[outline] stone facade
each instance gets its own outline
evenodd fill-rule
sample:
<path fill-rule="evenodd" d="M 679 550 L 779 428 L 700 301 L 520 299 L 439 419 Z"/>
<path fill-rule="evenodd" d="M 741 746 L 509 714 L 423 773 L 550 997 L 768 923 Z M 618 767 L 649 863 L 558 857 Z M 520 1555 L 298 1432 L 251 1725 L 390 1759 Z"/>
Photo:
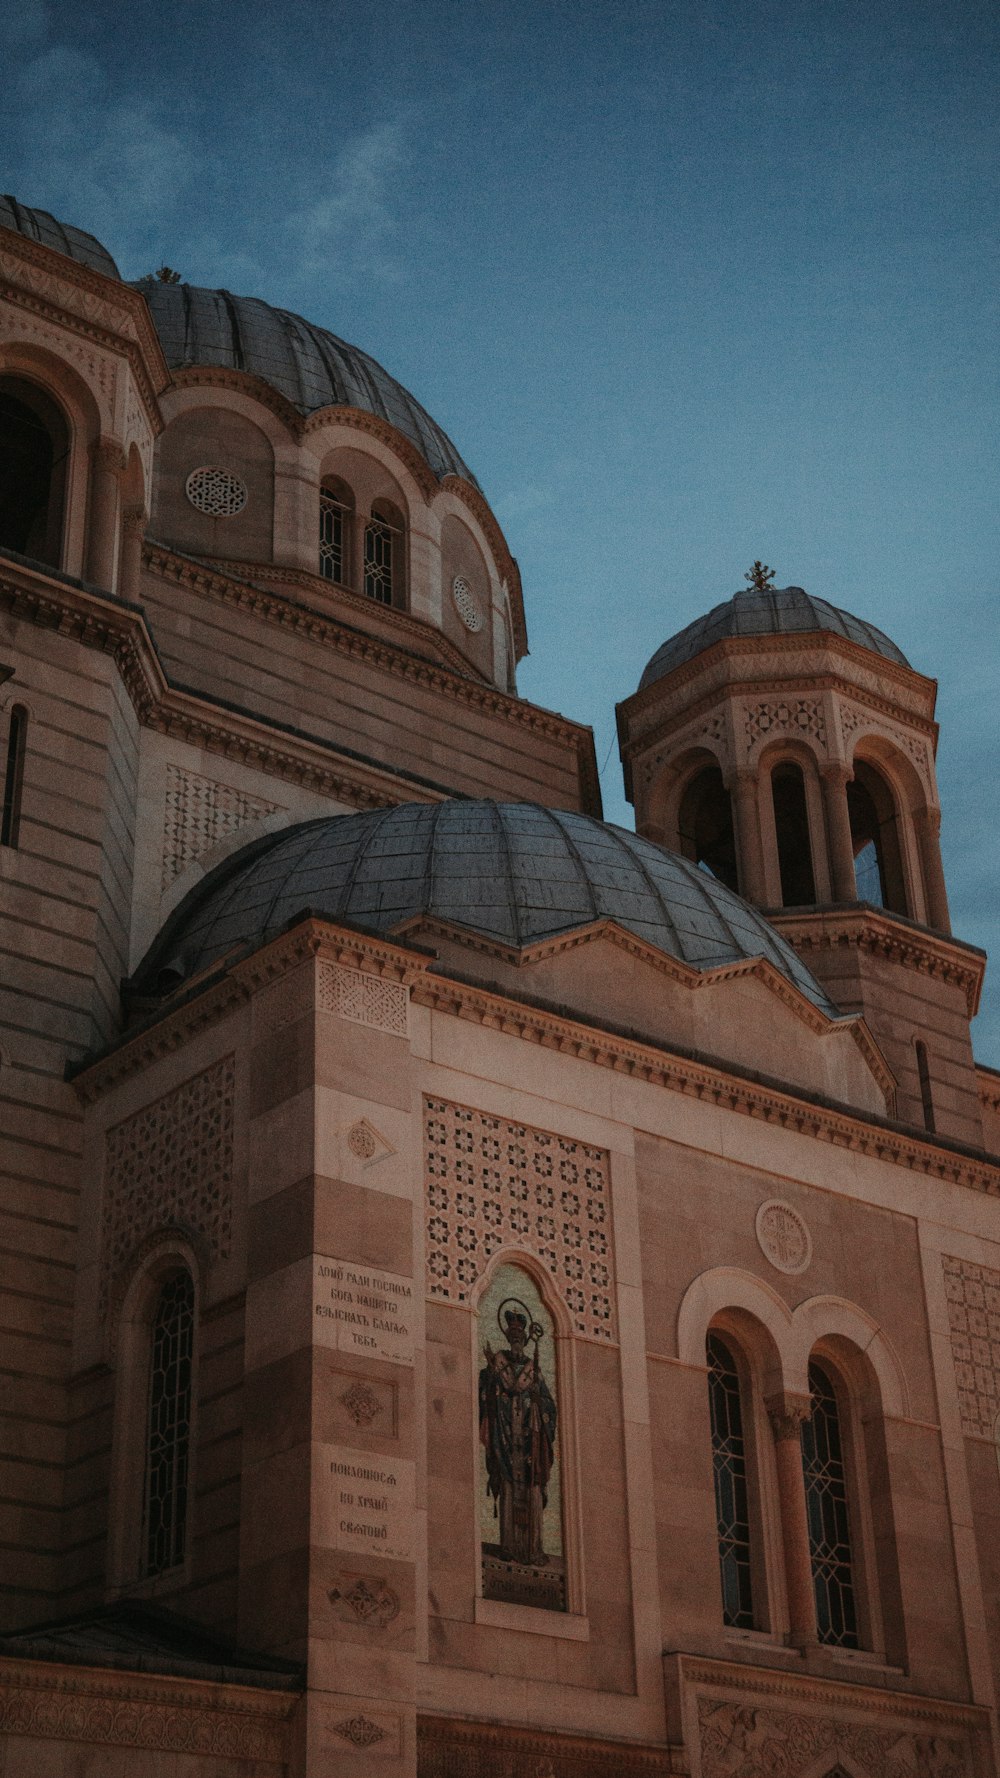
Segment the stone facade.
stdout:
<path fill-rule="evenodd" d="M 140 1770 L 154 1778 L 460 1778 L 638 1774 L 707 1778 L 997 1778 L 1000 1665 L 1000 1178 L 997 1076 L 973 1064 L 969 1031 L 984 960 L 948 931 L 937 841 L 932 682 L 831 633 L 729 638 L 625 701 L 620 732 L 640 829 L 657 842 L 694 850 L 684 793 L 708 762 L 730 799 L 739 883 L 825 986 L 813 994 L 751 945 L 701 970 L 607 914 L 519 947 L 427 912 L 388 931 L 318 913 L 315 882 L 282 928 L 254 949 L 234 897 L 211 965 L 190 969 L 203 886 L 253 862 L 263 895 L 274 836 L 307 823 L 464 795 L 598 813 L 590 732 L 518 698 L 512 676 L 524 629 L 515 566 L 481 492 L 454 472 L 441 476 L 384 417 L 342 403 L 305 417 L 258 377 L 210 364 L 168 367 L 141 293 L 8 227 L 0 235 L 0 397 L 57 402 L 72 440 L 56 561 L 0 544 L 0 740 L 8 760 L 0 891 L 14 944 L 0 996 L 4 1264 L 4 1616 L 0 1641 L 0 1772 L 40 1778 Z M 320 489 L 346 501 L 356 562 L 370 522 L 395 514 L 406 566 L 390 605 L 320 568 Z M 905 909 L 845 894 L 848 788 L 858 766 L 881 774 L 898 799 L 880 870 Z M 815 895 L 792 907 L 774 772 L 798 766 Z M 367 847 L 354 861 L 388 896 L 397 864 Z M 135 972 L 159 932 L 157 980 Z M 538 895 L 560 903 L 541 862 Z"/>

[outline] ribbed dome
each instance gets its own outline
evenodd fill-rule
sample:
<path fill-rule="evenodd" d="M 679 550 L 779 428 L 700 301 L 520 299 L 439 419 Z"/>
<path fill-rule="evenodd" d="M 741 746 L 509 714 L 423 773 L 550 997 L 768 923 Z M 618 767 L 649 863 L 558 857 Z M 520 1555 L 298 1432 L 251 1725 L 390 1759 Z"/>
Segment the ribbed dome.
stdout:
<path fill-rule="evenodd" d="M 137 994 L 149 994 L 199 973 L 233 951 L 248 952 L 275 937 L 303 910 L 389 934 L 407 918 L 425 913 L 517 947 L 609 917 L 656 947 L 700 970 L 747 958 L 765 956 L 814 1003 L 833 1014 L 826 996 L 792 949 L 756 911 L 694 864 L 624 830 L 588 816 L 529 805 L 469 799 L 430 805 L 408 804 L 372 813 L 319 818 L 252 843 L 219 866 L 181 902 L 140 966 L 132 985 Z"/>
<path fill-rule="evenodd" d="M 474 483 L 474 478 L 450 440 L 415 398 L 366 353 L 297 315 L 257 299 L 145 277 L 134 284 L 148 304 L 168 364 L 173 370 L 202 364 L 246 371 L 273 387 L 304 415 L 332 406 L 351 406 L 386 420 L 412 442 L 439 479 L 452 473 Z"/>
<path fill-rule="evenodd" d="M 898 647 L 877 627 L 795 586 L 784 588 L 744 589 L 700 617 L 662 644 L 645 668 L 638 686 L 641 690 L 721 640 L 733 637 L 827 631 L 843 637 L 903 666 L 910 665 Z"/>
<path fill-rule="evenodd" d="M 45 210 L 26 208 L 10 195 L 2 195 L 0 199 L 0 226 L 36 241 L 106 276 L 119 280 L 121 275 L 112 257 L 94 236 L 70 225 L 62 224 Z"/>

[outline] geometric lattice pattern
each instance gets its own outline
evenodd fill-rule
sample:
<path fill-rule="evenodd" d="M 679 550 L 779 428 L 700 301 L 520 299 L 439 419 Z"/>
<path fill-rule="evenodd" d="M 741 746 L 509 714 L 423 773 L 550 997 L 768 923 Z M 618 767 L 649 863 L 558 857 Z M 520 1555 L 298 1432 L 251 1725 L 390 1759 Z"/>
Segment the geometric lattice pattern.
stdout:
<path fill-rule="evenodd" d="M 751 1580 L 750 1537 L 746 1453 L 743 1433 L 739 1374 L 727 1346 L 712 1333 L 707 1340 L 708 1380 L 719 1556 L 723 1606 L 723 1621 L 729 1626 L 754 1628 Z"/>
<path fill-rule="evenodd" d="M 193 861 L 228 835 L 246 824 L 279 810 L 281 805 L 175 765 L 168 765 L 161 884 L 163 889 Z"/>
<path fill-rule="evenodd" d="M 808 1373 L 812 1410 L 802 1429 L 802 1451 L 808 1525 L 819 1639 L 822 1643 L 851 1648 L 859 1647 L 853 1582 L 847 1484 L 836 1395 L 825 1373 L 817 1365 L 810 1365 Z"/>
<path fill-rule="evenodd" d="M 963 1432 L 967 1435 L 993 1440 L 1000 1407 L 1000 1271 L 948 1256 L 942 1256 L 953 1356 Z"/>
<path fill-rule="evenodd" d="M 156 1575 L 178 1565 L 184 1559 L 187 1511 L 194 1319 L 194 1286 L 186 1268 L 168 1278 L 161 1291 L 152 1330 L 144 1514 L 144 1555 L 146 1575 Z"/>
<path fill-rule="evenodd" d="M 321 1010 L 335 1013 L 341 1017 L 402 1037 L 407 1036 L 409 995 L 406 987 L 360 970 L 331 964 L 321 964 L 316 1002 Z"/>
<path fill-rule="evenodd" d="M 320 497 L 320 523 L 319 572 L 324 577 L 341 584 L 345 582 L 346 544 L 346 526 L 347 516 L 344 506 L 324 491 Z"/>
<path fill-rule="evenodd" d="M 603 1150 L 442 1100 L 426 1098 L 425 1107 L 426 1195 L 428 1294 L 436 1299 L 465 1303 L 496 1251 L 515 1248 L 535 1256 L 552 1276 L 580 1334 L 604 1341 L 616 1339 L 608 1157 Z"/>
<path fill-rule="evenodd" d="M 247 486 L 235 475 L 215 467 L 200 467 L 191 472 L 186 481 L 186 494 L 191 504 L 197 509 L 211 516 L 220 517 L 234 516 L 244 509 L 248 496 Z"/>
<path fill-rule="evenodd" d="M 106 1143 L 100 1307 L 105 1312 L 111 1281 L 121 1272 L 140 1242 L 163 1226 L 178 1224 L 198 1232 L 207 1240 L 213 1258 L 228 1256 L 231 1240 L 235 1062 L 230 1054 L 108 1131 Z"/>
<path fill-rule="evenodd" d="M 820 739 L 824 738 L 825 726 L 822 708 L 817 700 L 799 698 L 775 702 L 763 702 L 750 707 L 746 713 L 746 730 L 748 746 L 769 733 L 788 733 L 814 736 Z"/>

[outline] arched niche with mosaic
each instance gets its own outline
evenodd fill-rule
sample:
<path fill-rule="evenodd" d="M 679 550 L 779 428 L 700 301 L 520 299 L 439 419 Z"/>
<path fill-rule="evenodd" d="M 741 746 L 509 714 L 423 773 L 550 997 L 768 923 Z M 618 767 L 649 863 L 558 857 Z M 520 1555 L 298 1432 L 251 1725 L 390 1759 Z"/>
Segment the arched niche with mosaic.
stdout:
<path fill-rule="evenodd" d="M 478 1496 L 482 1559 L 482 1593 L 485 1598 L 559 1611 L 568 1609 L 560 1463 L 561 1406 L 554 1318 L 530 1272 L 513 1262 L 500 1262 L 491 1273 L 478 1306 L 477 1325 L 479 1455 Z"/>

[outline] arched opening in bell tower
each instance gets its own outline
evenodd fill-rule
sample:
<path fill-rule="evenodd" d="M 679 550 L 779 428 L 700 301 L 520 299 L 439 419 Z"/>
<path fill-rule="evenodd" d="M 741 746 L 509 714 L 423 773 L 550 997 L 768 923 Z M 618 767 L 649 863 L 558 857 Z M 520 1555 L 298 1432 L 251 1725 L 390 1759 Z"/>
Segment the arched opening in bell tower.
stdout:
<path fill-rule="evenodd" d="M 41 387 L 26 378 L 7 376 L 0 378 L 0 546 L 50 566 L 59 566 L 61 561 L 66 463 L 69 451 L 69 429 L 60 408 Z"/>
<path fill-rule="evenodd" d="M 895 800 L 889 786 L 879 772 L 867 762 L 858 760 L 854 767 L 854 778 L 846 788 L 858 899 L 903 915 L 909 914 Z"/>
<path fill-rule="evenodd" d="M 735 892 L 739 889 L 735 838 L 730 794 L 724 783 L 721 770 L 717 765 L 708 765 L 696 773 L 682 794 L 678 814 L 678 831 L 682 855 L 690 859 Z"/>
<path fill-rule="evenodd" d="M 771 786 L 780 877 L 782 905 L 786 907 L 800 907 L 814 903 L 816 898 L 805 784 L 802 768 L 794 760 L 783 760 L 775 766 L 771 776 Z"/>

